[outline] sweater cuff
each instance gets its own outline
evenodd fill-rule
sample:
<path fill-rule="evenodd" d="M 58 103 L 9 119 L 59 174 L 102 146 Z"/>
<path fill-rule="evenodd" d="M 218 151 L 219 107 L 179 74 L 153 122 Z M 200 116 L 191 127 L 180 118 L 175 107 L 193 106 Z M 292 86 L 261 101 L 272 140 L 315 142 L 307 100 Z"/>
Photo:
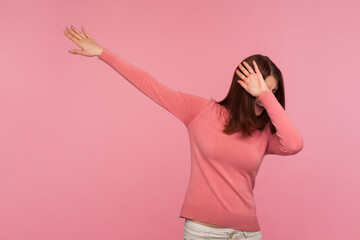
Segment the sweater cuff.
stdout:
<path fill-rule="evenodd" d="M 103 60 L 109 59 L 110 55 L 111 57 L 111 53 L 107 48 L 103 48 L 103 49 L 102 53 L 98 56 L 98 59 Z"/>
<path fill-rule="evenodd" d="M 270 106 L 272 109 L 274 105 L 277 105 L 282 107 L 281 104 L 280 104 L 272 91 L 267 91 L 263 93 L 258 97 L 258 101 L 259 100 L 268 112 Z"/>
<path fill-rule="evenodd" d="M 258 98 L 258 100 L 262 102 L 264 100 L 261 100 L 268 97 L 268 95 L 272 94 L 273 95 L 272 91 L 268 90 L 270 91 L 266 91 L 261 94 Z"/>

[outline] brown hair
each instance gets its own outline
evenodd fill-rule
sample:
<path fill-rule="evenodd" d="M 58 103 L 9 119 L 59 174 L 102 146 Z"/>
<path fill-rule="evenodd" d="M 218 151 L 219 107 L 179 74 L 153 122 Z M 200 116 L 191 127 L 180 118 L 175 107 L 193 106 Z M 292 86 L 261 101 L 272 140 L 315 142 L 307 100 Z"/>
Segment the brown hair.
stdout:
<path fill-rule="evenodd" d="M 227 96 L 222 101 L 215 101 L 212 97 L 211 99 L 216 103 L 226 108 L 229 112 L 229 116 L 224 126 L 223 133 L 230 135 L 236 132 L 241 131 L 250 136 L 255 129 L 263 130 L 268 123 L 270 123 L 270 128 L 272 133 L 276 133 L 276 129 L 266 111 L 266 109 L 257 117 L 254 110 L 256 97 L 253 96 L 244 89 L 237 81 L 242 79 L 234 72 L 232 82 Z M 262 75 L 264 80 L 269 76 L 273 76 L 278 82 L 278 88 L 274 94 L 281 106 L 285 109 L 285 99 L 283 78 L 281 72 L 275 64 L 266 56 L 259 54 L 255 54 L 244 59 L 241 63 L 246 69 L 242 62 L 245 61 L 249 64 L 254 71 L 253 60 L 255 60 Z M 237 69 L 246 76 L 237 65 Z"/>

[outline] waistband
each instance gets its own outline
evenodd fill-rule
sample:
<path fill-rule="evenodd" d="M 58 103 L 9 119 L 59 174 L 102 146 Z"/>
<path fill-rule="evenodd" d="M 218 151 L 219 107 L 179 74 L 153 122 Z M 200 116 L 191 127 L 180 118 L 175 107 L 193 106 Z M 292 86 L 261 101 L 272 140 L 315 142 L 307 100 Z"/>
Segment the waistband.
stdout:
<path fill-rule="evenodd" d="M 191 221 L 187 219 L 185 219 L 185 226 L 195 229 L 203 231 L 208 231 L 222 233 L 228 233 L 239 232 L 242 230 L 238 230 L 233 228 L 216 228 L 204 225 Z"/>

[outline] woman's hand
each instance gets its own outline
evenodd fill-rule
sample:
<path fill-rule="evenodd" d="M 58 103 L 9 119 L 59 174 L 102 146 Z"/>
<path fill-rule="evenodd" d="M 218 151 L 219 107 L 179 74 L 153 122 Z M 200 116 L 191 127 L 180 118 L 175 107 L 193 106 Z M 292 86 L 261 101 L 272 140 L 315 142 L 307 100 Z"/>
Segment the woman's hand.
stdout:
<path fill-rule="evenodd" d="M 72 28 L 66 28 L 67 31 L 64 31 L 64 34 L 78 46 L 83 50 L 73 49 L 70 50 L 71 53 L 90 57 L 95 56 L 99 56 L 102 52 L 104 48 L 95 42 L 95 41 L 87 32 L 82 26 L 82 30 L 85 33 L 83 33 L 72 26 Z"/>
<path fill-rule="evenodd" d="M 270 91 L 255 61 L 254 59 L 253 64 L 256 72 L 254 72 L 250 65 L 246 62 L 244 60 L 243 64 L 248 68 L 246 69 L 240 64 L 239 63 L 239 67 L 241 70 L 246 76 L 243 75 L 240 71 L 236 69 L 236 71 L 237 75 L 243 80 L 238 80 L 238 83 L 248 92 L 253 96 L 257 98 L 263 93 L 266 91 Z"/>

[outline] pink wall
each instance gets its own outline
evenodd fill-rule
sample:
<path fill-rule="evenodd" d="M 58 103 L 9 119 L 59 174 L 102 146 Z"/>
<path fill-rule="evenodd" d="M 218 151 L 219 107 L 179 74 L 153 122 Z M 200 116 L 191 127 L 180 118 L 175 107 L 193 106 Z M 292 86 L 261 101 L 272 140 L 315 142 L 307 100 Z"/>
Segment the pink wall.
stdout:
<path fill-rule="evenodd" d="M 204 1 L 9 1 L 0 3 L 1 44 L 0 113 L 0 240 L 54 240 L 181 239 L 184 221 L 179 215 L 190 174 L 190 150 L 186 129 L 180 121 L 145 96 L 101 60 L 69 54 L 67 50 L 77 48 L 63 33 L 65 26 L 85 27 L 97 42 L 153 75 L 156 79 L 169 87 L 208 98 L 222 99 L 227 93 L 234 70 L 241 60 L 252 54 L 259 53 L 269 56 L 283 71 L 286 91 L 286 110 L 304 138 L 304 149 L 299 154 L 291 156 L 266 156 L 257 178 L 255 193 L 258 215 L 264 240 L 356 239 L 360 214 L 359 167 L 359 83 L 357 74 L 359 67 L 359 1 L 279 1 Z"/>

